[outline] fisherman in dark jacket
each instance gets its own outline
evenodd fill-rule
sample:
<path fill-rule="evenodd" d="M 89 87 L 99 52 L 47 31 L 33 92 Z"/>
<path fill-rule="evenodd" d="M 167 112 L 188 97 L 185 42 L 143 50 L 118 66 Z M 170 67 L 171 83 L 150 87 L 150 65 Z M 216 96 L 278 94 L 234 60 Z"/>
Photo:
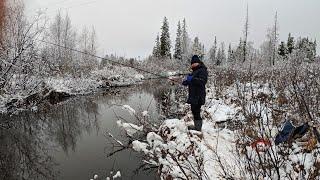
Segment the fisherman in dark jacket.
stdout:
<path fill-rule="evenodd" d="M 187 128 L 194 130 L 201 131 L 202 123 L 202 119 L 200 115 L 201 110 L 201 106 L 205 104 L 205 100 L 206 94 L 205 86 L 207 82 L 208 74 L 206 67 L 196 54 L 192 57 L 191 64 L 191 68 L 193 72 L 187 76 L 186 80 L 184 80 L 182 84 L 186 86 L 188 86 L 189 92 L 187 103 L 192 105 L 191 106 L 191 110 L 194 117 L 194 126 Z"/>

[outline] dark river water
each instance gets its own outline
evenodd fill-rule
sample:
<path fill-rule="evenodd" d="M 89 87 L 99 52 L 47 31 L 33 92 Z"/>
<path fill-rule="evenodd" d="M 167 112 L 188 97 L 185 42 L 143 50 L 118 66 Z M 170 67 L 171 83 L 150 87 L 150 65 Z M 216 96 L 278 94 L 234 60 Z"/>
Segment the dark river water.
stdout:
<path fill-rule="evenodd" d="M 98 179 L 106 179 L 106 177 L 112 177 L 111 173 L 121 171 L 121 179 L 127 179 L 148 180 L 157 179 L 156 169 L 146 171 L 138 169 L 142 164 L 143 156 L 129 149 L 118 152 L 111 156 L 107 155 L 116 150 L 110 138 L 106 137 L 106 133 L 109 132 L 117 138 L 127 144 L 128 140 L 125 134 L 117 125 L 117 116 L 120 116 L 128 121 L 134 121 L 134 119 L 127 111 L 123 110 L 121 105 L 129 105 L 134 108 L 138 113 L 148 109 L 149 114 L 156 123 L 161 123 L 163 116 L 170 116 L 168 110 L 176 105 L 170 104 L 168 109 L 168 103 L 173 101 L 170 100 L 178 89 L 163 82 L 155 82 L 127 88 L 121 88 L 82 97 L 75 97 L 56 105 L 43 105 L 37 113 L 25 112 L 10 116 L 4 115 L 0 115 L 0 119 L 2 126 L 0 130 L 0 140 L 1 144 L 0 151 L 0 178 L 8 180 L 25 179 L 87 180 L 92 179 L 96 173 L 99 177 Z"/>

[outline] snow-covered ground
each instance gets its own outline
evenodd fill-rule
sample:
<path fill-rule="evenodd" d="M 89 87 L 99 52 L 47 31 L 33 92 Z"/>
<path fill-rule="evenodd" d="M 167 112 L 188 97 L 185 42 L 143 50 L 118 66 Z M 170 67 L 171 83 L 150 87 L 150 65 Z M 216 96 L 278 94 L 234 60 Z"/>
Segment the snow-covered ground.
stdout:
<path fill-rule="evenodd" d="M 193 122 L 190 122 L 190 113 L 188 113 L 184 119 L 169 119 L 164 121 L 157 132 L 149 132 L 146 137 L 146 141 L 134 140 L 132 148 L 136 151 L 146 154 L 148 158 L 146 159 L 145 163 L 161 167 L 160 169 L 162 178 L 172 177 L 174 179 L 183 179 L 187 176 L 191 179 L 200 179 L 200 177 L 204 179 L 219 179 L 222 170 L 219 162 L 222 162 L 230 167 L 230 168 L 236 165 L 235 158 L 233 152 L 235 145 L 234 133 L 227 129 L 220 129 L 216 127 L 215 122 L 226 121 L 233 117 L 238 110 L 233 104 L 227 104 L 221 100 L 211 100 L 206 106 L 206 111 L 210 113 L 211 118 L 206 118 L 203 122 L 202 133 L 195 131 L 190 131 L 186 128 Z M 118 122 L 119 127 L 124 128 L 128 136 L 132 137 L 134 133 L 143 130 L 143 127 L 131 124 Z M 125 109 L 130 113 L 136 113 L 133 109 L 125 105 Z M 212 88 L 208 95 L 209 98 L 213 96 Z"/>
<path fill-rule="evenodd" d="M 9 103 L 13 100 L 22 100 L 35 93 L 40 93 L 45 89 L 53 90 L 53 91 L 65 93 L 73 95 L 80 95 L 92 93 L 96 91 L 100 88 L 111 87 L 111 86 L 118 87 L 132 85 L 141 82 L 145 79 L 144 75 L 131 68 L 126 67 L 114 66 L 110 66 L 103 69 L 91 72 L 89 76 L 85 77 L 73 77 L 69 76 L 59 77 L 52 77 L 44 78 L 40 77 L 28 78 L 28 81 L 22 81 L 14 80 L 10 82 L 8 90 L 4 93 L 0 93 L 0 113 L 7 113 L 7 103 Z M 25 88 L 21 88 L 22 85 Z"/>
<path fill-rule="evenodd" d="M 111 66 L 109 67 L 105 67 L 105 68 L 101 70 L 97 70 L 92 72 L 92 77 L 96 78 L 94 79 L 99 79 L 101 80 L 109 83 L 109 85 L 114 86 L 123 86 L 133 84 L 140 82 L 144 79 L 145 79 L 144 75 L 132 68 L 126 67 L 115 66 Z"/>
<path fill-rule="evenodd" d="M 52 89 L 58 92 L 65 92 L 71 94 L 84 94 L 96 91 L 101 85 L 102 84 L 101 80 L 90 78 L 75 78 L 67 77 L 61 78 L 63 77 L 58 77 L 56 78 L 49 78 L 45 80 L 46 85 L 51 89 Z"/>
<path fill-rule="evenodd" d="M 181 119 L 169 119 L 164 121 L 158 130 L 148 132 L 145 140 L 136 140 L 132 142 L 133 149 L 146 155 L 145 163 L 159 167 L 161 179 L 204 179 L 209 180 L 234 178 L 236 179 L 261 178 L 264 170 L 258 167 L 268 166 L 270 172 L 264 172 L 268 175 L 262 179 L 290 179 L 290 177 L 301 179 L 308 177 L 317 176 L 317 165 L 320 160 L 317 154 L 317 143 L 315 137 L 310 133 L 302 137 L 303 145 L 300 142 L 301 139 L 291 142 L 293 146 L 283 145 L 275 145 L 274 140 L 279 131 L 280 127 L 270 126 L 269 122 L 274 118 L 271 114 L 271 109 L 261 102 L 266 100 L 262 98 L 261 94 L 271 97 L 277 97 L 277 95 L 269 89 L 267 84 L 251 83 L 253 84 L 241 84 L 240 88 L 246 87 L 249 92 L 244 92 L 244 98 L 248 103 L 243 107 L 239 106 L 239 102 L 235 101 L 237 92 L 236 86 L 232 85 L 224 89 L 220 98 L 215 98 L 215 91 L 213 86 L 208 86 L 207 102 L 203 109 L 203 115 L 204 119 L 201 133 L 196 131 L 188 130 L 187 127 L 192 124 L 192 117 L 190 111 L 186 116 Z M 271 128 L 268 132 L 262 136 L 269 135 L 264 139 L 259 136 L 251 136 L 249 132 L 259 132 L 259 126 L 246 130 L 249 134 L 242 134 L 244 129 L 233 129 L 226 126 L 220 126 L 221 123 L 226 123 L 234 121 L 243 121 L 245 117 L 241 113 L 242 108 L 249 109 L 253 113 L 261 113 L 260 122 L 264 128 Z M 143 131 L 144 127 L 131 124 L 120 124 L 118 125 L 126 131 L 128 136 L 133 137 L 133 134 L 139 131 Z M 126 109 L 131 113 L 138 113 L 126 105 Z M 253 168 L 253 170 L 245 169 L 247 168 Z M 289 154 L 282 154 L 287 151 Z M 249 167 L 251 165 L 256 167 Z"/>

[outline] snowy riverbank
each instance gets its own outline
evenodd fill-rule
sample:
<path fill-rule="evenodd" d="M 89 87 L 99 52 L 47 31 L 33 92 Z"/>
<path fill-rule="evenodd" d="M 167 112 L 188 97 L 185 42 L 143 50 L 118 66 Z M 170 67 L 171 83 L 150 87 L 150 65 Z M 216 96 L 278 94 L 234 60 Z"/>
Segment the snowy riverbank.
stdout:
<path fill-rule="evenodd" d="M 283 102 L 283 97 L 272 87 L 264 83 L 245 83 L 243 84 L 233 84 L 224 88 L 217 93 L 217 89 L 214 85 L 208 86 L 207 103 L 203 108 L 202 116 L 204 117 L 202 132 L 192 131 L 187 130 L 187 126 L 192 124 L 192 116 L 190 111 L 181 119 L 169 119 L 164 121 L 157 129 L 153 128 L 149 128 L 147 123 L 128 124 L 117 123 L 127 132 L 128 136 L 134 139 L 134 134 L 140 131 L 146 134 L 145 139 L 137 139 L 132 141 L 132 148 L 136 151 L 143 153 L 146 157 L 144 162 L 151 167 L 158 167 L 159 176 L 163 179 L 206 179 L 210 180 L 234 178 L 239 179 L 245 178 L 246 179 L 257 177 L 265 176 L 265 179 L 289 179 L 290 177 L 301 178 L 317 176 L 318 163 L 320 159 L 317 154 L 319 146 L 316 137 L 311 131 L 299 137 L 292 137 L 292 139 L 279 145 L 274 144 L 277 134 L 282 130 L 282 124 L 286 119 L 300 113 L 286 106 L 277 104 Z M 147 113 L 145 112 L 141 114 L 126 106 L 128 111 L 136 117 L 140 116 L 145 117 Z M 280 111 L 281 108 L 285 109 L 287 115 L 281 116 L 277 115 Z M 298 125 L 302 123 L 298 121 L 294 122 Z M 250 115 L 244 113 L 251 113 Z"/>
<path fill-rule="evenodd" d="M 96 92 L 100 89 L 107 89 L 113 87 L 125 87 L 141 83 L 145 80 L 152 79 L 149 74 L 145 75 L 131 68 L 116 66 L 110 66 L 102 69 L 93 71 L 88 76 L 84 77 L 63 76 L 57 77 L 34 77 L 22 82 L 18 77 L 9 84 L 9 88 L 2 93 L 0 93 L 0 113 L 5 113 L 14 111 L 14 109 L 20 110 L 36 110 L 38 105 L 41 101 L 46 100 L 44 96 L 48 96 L 47 92 L 54 92 L 58 94 L 63 94 L 63 96 L 73 96 L 90 94 Z M 176 74 L 176 72 L 169 72 L 161 74 L 165 77 Z M 55 102 L 60 100 L 55 98 Z M 30 103 L 30 97 L 32 98 Z"/>

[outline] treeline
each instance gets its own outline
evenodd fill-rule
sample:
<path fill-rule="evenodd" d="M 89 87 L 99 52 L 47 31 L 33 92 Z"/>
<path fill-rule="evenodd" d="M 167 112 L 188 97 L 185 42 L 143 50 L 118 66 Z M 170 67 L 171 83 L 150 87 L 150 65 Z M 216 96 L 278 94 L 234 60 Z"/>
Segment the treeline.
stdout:
<path fill-rule="evenodd" d="M 88 28 L 86 27 L 79 31 L 73 26 L 68 15 L 59 13 L 54 18 L 50 20 L 42 13 L 38 13 L 36 17 L 31 21 L 26 18 L 23 1 L 19 0 L 11 0 L 9 1 L 1 1 L 0 6 L 1 10 L 0 27 L 1 36 L 0 47 L 0 94 L 6 93 L 9 94 L 17 90 L 33 89 L 39 86 L 41 79 L 54 76 L 71 76 L 75 77 L 86 76 L 89 72 L 98 67 L 98 60 L 88 54 L 95 55 L 97 50 L 96 35 L 94 28 Z M 74 52 L 69 48 L 73 48 L 84 52 L 84 54 Z"/>
<path fill-rule="evenodd" d="M 218 43 L 216 35 L 214 36 L 212 46 L 206 49 L 203 43 L 202 44 L 197 36 L 191 40 L 191 38 L 188 34 L 187 27 L 185 18 L 182 22 L 178 21 L 176 37 L 173 47 L 171 43 L 168 20 L 165 16 L 161 28 L 161 33 L 157 36 L 151 57 L 148 59 L 155 62 L 159 59 L 176 59 L 170 63 L 185 64 L 190 58 L 190 56 L 195 54 L 200 56 L 207 63 L 211 65 L 222 66 L 230 66 L 249 63 L 255 63 L 260 65 L 273 66 L 280 62 L 287 60 L 295 61 L 299 63 L 304 62 L 314 62 L 316 59 L 316 49 L 317 45 L 316 40 L 313 40 L 307 37 L 294 37 L 289 33 L 287 41 L 279 41 L 279 31 L 278 16 L 276 12 L 273 25 L 268 30 L 265 41 L 257 48 L 253 46 L 253 42 L 248 41 L 249 33 L 249 23 L 248 8 L 244 26 L 243 35 L 240 39 L 239 43 L 235 45 L 229 44 L 227 47 L 223 41 Z M 173 56 L 172 53 L 172 48 L 173 50 Z"/>

